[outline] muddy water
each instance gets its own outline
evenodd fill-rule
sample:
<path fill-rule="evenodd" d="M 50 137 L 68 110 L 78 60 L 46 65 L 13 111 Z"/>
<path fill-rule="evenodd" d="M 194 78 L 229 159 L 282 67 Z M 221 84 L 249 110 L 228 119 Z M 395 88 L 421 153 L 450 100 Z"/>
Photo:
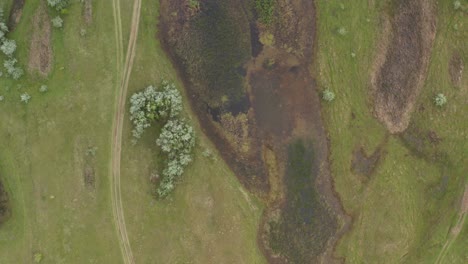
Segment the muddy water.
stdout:
<path fill-rule="evenodd" d="M 315 24 L 315 8 L 312 0 L 278 0 L 276 8 L 276 21 L 268 26 L 259 24 L 255 19 L 251 1 L 237 0 L 231 1 L 211 0 L 201 1 L 201 10 L 192 10 L 181 0 L 161 0 L 161 37 L 163 44 L 179 71 L 192 104 L 205 132 L 215 144 L 224 158 L 247 189 L 256 194 L 265 202 L 267 208 L 259 228 L 259 245 L 270 263 L 330 263 L 334 261 L 331 256 L 337 239 L 345 229 L 338 231 L 338 219 L 342 217 L 345 223 L 349 222 L 343 213 L 341 205 L 333 191 L 328 162 L 328 144 L 320 113 L 320 102 L 311 67 L 313 63 Z M 263 33 L 271 36 L 270 43 L 261 44 L 260 37 Z M 212 72 L 216 67 L 217 76 L 213 79 Z"/>

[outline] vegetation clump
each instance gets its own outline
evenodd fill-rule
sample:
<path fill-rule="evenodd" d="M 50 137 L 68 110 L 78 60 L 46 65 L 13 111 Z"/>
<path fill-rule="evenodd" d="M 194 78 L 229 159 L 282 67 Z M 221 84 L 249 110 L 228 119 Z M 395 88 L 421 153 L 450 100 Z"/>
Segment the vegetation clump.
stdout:
<path fill-rule="evenodd" d="M 163 177 L 156 191 L 160 199 L 165 197 L 175 188 L 175 183 L 183 173 L 185 168 L 192 160 L 192 151 L 195 144 L 195 136 L 193 128 L 184 120 L 179 117 L 182 110 L 182 98 L 179 92 L 173 83 L 163 81 L 159 87 L 149 86 L 143 91 L 133 94 L 130 100 L 130 119 L 135 127 L 132 132 L 135 140 L 139 139 L 146 128 L 150 127 L 152 123 L 157 122 L 163 126 L 156 143 L 167 156 L 166 167 L 162 173 Z"/>
<path fill-rule="evenodd" d="M 444 94 L 440 93 L 439 94 L 438 93 L 434 99 L 434 102 L 436 106 L 440 107 L 444 106 L 447 102 L 447 99 Z"/>
<path fill-rule="evenodd" d="M 21 68 L 16 66 L 17 60 L 14 56 L 17 46 L 15 40 L 7 39 L 6 35 L 9 31 L 7 26 L 4 20 L 3 13 L 3 9 L 0 8 L 0 51 L 4 54 L 6 58 L 4 60 L 3 64 L 9 76 L 16 80 L 20 78 L 24 73 L 24 72 Z"/>
<path fill-rule="evenodd" d="M 140 138 L 145 129 L 151 126 L 151 122 L 156 121 L 164 121 L 170 118 L 177 118 L 182 109 L 182 99 L 180 94 L 173 83 L 163 81 L 159 89 L 149 85 L 143 92 L 135 93 L 130 100 L 131 105 L 130 110 L 130 120 L 134 123 L 133 135 L 136 139 Z"/>
<path fill-rule="evenodd" d="M 69 0 L 47 0 L 48 5 L 58 11 L 61 12 L 64 10 L 65 10 L 69 3 Z"/>
<path fill-rule="evenodd" d="M 57 16 L 51 20 L 53 26 L 57 28 L 62 28 L 63 26 L 63 19 L 59 16 Z"/>
<path fill-rule="evenodd" d="M 163 178 L 157 190 L 159 197 L 166 197 L 174 188 L 174 181 L 183 174 L 185 168 L 192 160 L 192 150 L 195 145 L 195 135 L 192 127 L 183 120 L 175 120 L 170 120 L 165 124 L 159 137 L 156 142 L 161 148 L 163 152 L 167 153 L 168 158 L 167 167 L 162 171 Z"/>
<path fill-rule="evenodd" d="M 22 102 L 26 104 L 28 103 L 31 98 L 31 97 L 28 93 L 24 93 L 20 95 L 20 98 L 21 102 Z"/>
<path fill-rule="evenodd" d="M 329 89 L 327 89 L 323 91 L 322 95 L 322 99 L 328 102 L 332 102 L 335 98 L 335 93 L 334 93 Z"/>
<path fill-rule="evenodd" d="M 275 6 L 275 0 L 256 0 L 255 3 L 255 8 L 258 14 L 259 20 L 263 23 L 268 24 L 272 23 Z"/>

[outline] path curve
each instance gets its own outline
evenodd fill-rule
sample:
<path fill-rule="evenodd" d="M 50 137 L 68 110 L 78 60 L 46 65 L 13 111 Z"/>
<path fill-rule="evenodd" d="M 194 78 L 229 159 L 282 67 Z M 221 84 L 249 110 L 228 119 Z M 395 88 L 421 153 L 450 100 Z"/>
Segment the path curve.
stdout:
<path fill-rule="evenodd" d="M 468 184 L 466 184 L 464 192 L 461 201 L 461 206 L 459 211 L 458 218 L 456 223 L 450 230 L 449 237 L 446 241 L 439 254 L 435 262 L 435 264 L 440 264 L 446 255 L 446 254 L 455 240 L 456 240 L 462 229 L 468 212 Z"/>
<path fill-rule="evenodd" d="M 122 134 L 125 111 L 125 104 L 127 95 L 128 85 L 135 55 L 140 17 L 141 5 L 141 0 L 134 0 L 131 29 L 130 34 L 125 62 L 122 72 L 121 59 L 124 57 L 118 55 L 123 55 L 121 18 L 120 15 L 120 4 L 119 0 L 113 0 L 114 16 L 114 21 L 116 29 L 117 66 L 118 76 L 122 77 L 121 81 L 117 90 L 118 95 L 113 124 L 112 146 L 111 185 L 111 197 L 114 222 L 117 230 L 120 246 L 125 264 L 133 264 L 135 263 L 127 232 L 121 196 L 120 176 L 121 158 Z"/>

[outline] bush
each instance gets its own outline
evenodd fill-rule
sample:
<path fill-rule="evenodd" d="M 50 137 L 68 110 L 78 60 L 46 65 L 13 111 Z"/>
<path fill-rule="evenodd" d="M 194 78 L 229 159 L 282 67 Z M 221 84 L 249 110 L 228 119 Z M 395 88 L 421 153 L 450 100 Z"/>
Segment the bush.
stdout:
<path fill-rule="evenodd" d="M 44 93 L 48 91 L 48 89 L 47 85 L 41 85 L 39 89 L 39 92 Z"/>
<path fill-rule="evenodd" d="M 57 16 L 51 20 L 53 26 L 57 28 L 61 28 L 63 25 L 63 21 L 61 17 L 59 16 Z"/>
<path fill-rule="evenodd" d="M 328 102 L 330 102 L 334 100 L 335 99 L 335 95 L 331 90 L 327 89 L 323 91 L 322 95 L 322 99 Z"/>
<path fill-rule="evenodd" d="M 15 67 L 15 65 L 17 61 L 15 58 L 11 58 L 9 59 L 4 61 L 4 66 L 7 71 L 7 72 L 12 78 L 16 80 L 20 78 L 24 73 L 24 71 L 19 67 Z"/>
<path fill-rule="evenodd" d="M 447 102 L 447 99 L 444 94 L 440 93 L 439 94 L 438 93 L 434 99 L 434 102 L 436 106 L 440 107 L 444 106 Z"/>
<path fill-rule="evenodd" d="M 21 102 L 24 102 L 26 104 L 28 103 L 31 98 L 31 97 L 28 93 L 24 93 L 20 95 Z"/>
<path fill-rule="evenodd" d="M 14 40 L 4 39 L 2 44 L 0 47 L 0 49 L 6 56 L 11 57 L 16 50 L 17 46 L 15 41 Z"/>
<path fill-rule="evenodd" d="M 47 0 L 48 5 L 53 8 L 57 10 L 58 11 L 60 11 L 64 9 L 68 6 L 69 2 L 69 0 Z"/>

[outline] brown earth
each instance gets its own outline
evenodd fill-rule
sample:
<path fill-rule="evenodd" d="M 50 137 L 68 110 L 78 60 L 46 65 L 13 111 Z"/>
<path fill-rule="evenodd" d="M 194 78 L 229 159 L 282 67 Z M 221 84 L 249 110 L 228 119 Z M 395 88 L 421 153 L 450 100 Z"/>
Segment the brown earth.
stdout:
<path fill-rule="evenodd" d="M 371 79 L 371 85 L 374 96 L 374 110 L 377 117 L 387 128 L 392 133 L 398 133 L 404 131 L 407 127 L 414 107 L 414 103 L 424 83 L 429 63 L 432 46 L 436 31 L 435 13 L 432 1 L 420 0 L 410 0 L 406 1 L 396 1 L 392 16 L 384 16 L 380 43 L 377 50 L 377 54 Z"/>
<path fill-rule="evenodd" d="M 37 73 L 44 77 L 48 75 L 51 70 L 53 58 L 53 53 L 51 45 L 51 29 L 50 20 L 46 8 L 45 3 L 41 2 L 36 11 L 33 18 L 32 34 L 30 47 L 29 54 L 29 59 L 28 68 L 29 72 L 33 73 Z"/>
<path fill-rule="evenodd" d="M 8 194 L 3 185 L 0 179 L 0 225 L 9 219 L 9 218 L 11 214 L 9 203 L 9 199 Z"/>
<path fill-rule="evenodd" d="M 315 32 L 315 7 L 312 0 L 278 0 L 274 23 L 268 26 L 257 23 L 247 10 L 252 2 L 245 0 L 230 1 L 227 8 L 230 12 L 226 16 L 243 12 L 250 21 L 235 20 L 231 23 L 240 23 L 239 28 L 247 27 L 251 56 L 239 69 L 244 79 L 244 89 L 247 99 L 240 99 L 241 103 L 215 109 L 205 106 L 210 104 L 211 97 L 205 97 L 196 88 L 204 77 L 192 73 L 204 71 L 190 69 L 186 64 L 197 63 L 196 54 L 183 55 L 176 47 L 187 49 L 192 53 L 197 53 L 197 44 L 206 32 L 197 32 L 197 38 L 189 38 L 195 23 L 200 23 L 200 16 L 214 11 L 210 9 L 218 0 L 201 1 L 201 9 L 195 14 L 188 9 L 185 0 L 161 0 L 160 37 L 163 45 L 179 71 L 194 110 L 205 132 L 215 144 L 226 161 L 246 188 L 263 199 L 267 206 L 258 235 L 259 245 L 270 263 L 332 263 L 337 261 L 333 256 L 334 247 L 338 239 L 348 228 L 351 219 L 344 214 L 340 201 L 334 191 L 328 163 L 328 142 L 321 116 L 320 102 L 315 82 L 310 67 L 313 63 Z M 291 159 L 299 160 L 305 166 L 300 179 L 296 178 L 294 172 L 297 168 L 291 167 Z M 275 40 L 267 46 L 262 46 L 258 38 L 263 34 L 272 34 Z M 305 142 L 300 153 L 298 158 L 289 148 L 298 142 Z M 294 233 L 294 244 L 286 239 L 274 241 L 271 231 L 276 228 L 274 235 L 280 238 L 287 238 Z M 220 89 L 221 83 L 213 87 L 206 86 L 202 89 Z M 344 226 L 338 231 L 338 217 Z M 310 198 L 300 202 L 302 194 Z M 240 42 L 238 48 L 242 48 L 245 42 Z M 184 44 L 193 42 L 193 46 L 184 46 Z M 226 29 L 235 31 L 235 27 Z M 224 120 L 226 114 L 229 120 Z"/>
<path fill-rule="evenodd" d="M 21 18 L 23 9 L 25 2 L 25 0 L 14 0 L 10 12 L 8 22 L 8 27 L 10 32 L 14 30 L 19 22 Z"/>
<path fill-rule="evenodd" d="M 451 80 L 453 86 L 457 87 L 461 87 L 464 67 L 464 63 L 462 58 L 459 53 L 454 53 L 449 63 L 449 72 Z"/>

